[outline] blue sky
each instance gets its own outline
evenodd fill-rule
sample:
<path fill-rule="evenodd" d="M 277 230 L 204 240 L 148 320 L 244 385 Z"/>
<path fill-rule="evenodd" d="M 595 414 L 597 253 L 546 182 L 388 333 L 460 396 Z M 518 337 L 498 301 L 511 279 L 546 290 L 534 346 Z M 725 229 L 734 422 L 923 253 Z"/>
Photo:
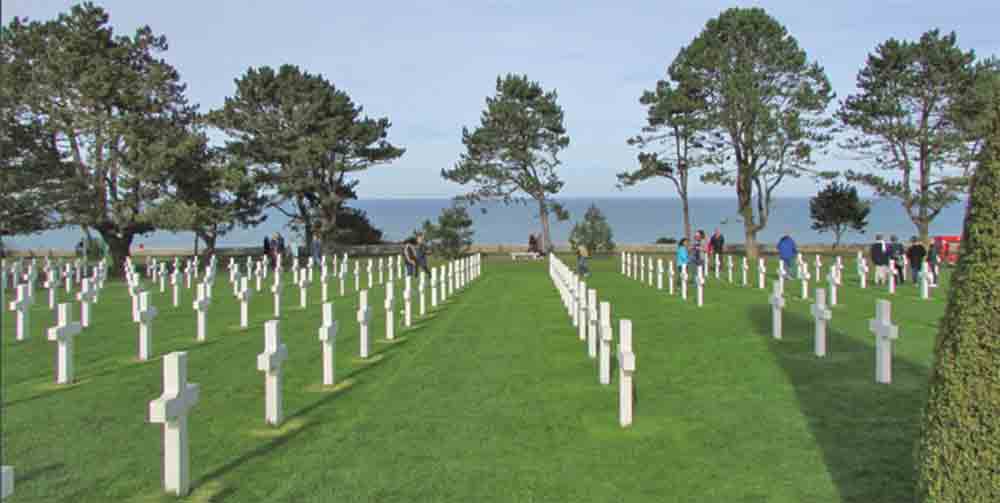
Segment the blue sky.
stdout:
<path fill-rule="evenodd" d="M 393 122 L 390 139 L 408 150 L 403 159 L 360 175 L 362 197 L 449 196 L 462 192 L 460 187 L 440 179 L 439 172 L 459 159 L 461 126 L 476 126 L 486 96 L 492 94 L 498 73 L 525 73 L 548 89 L 558 90 L 572 144 L 562 155 L 566 196 L 674 196 L 666 182 L 653 182 L 621 192 L 614 188 L 616 173 L 635 164 L 635 151 L 624 142 L 642 126 L 644 111 L 637 100 L 643 89 L 651 88 L 681 47 L 699 33 L 706 21 L 731 6 L 761 5 L 788 28 L 811 58 L 823 64 L 840 99 L 853 92 L 855 76 L 870 51 L 886 38 L 914 39 L 931 27 L 958 33 L 960 45 L 981 55 L 1000 54 L 1000 2 L 989 0 L 937 2 L 892 0 L 823 2 L 800 1 L 744 2 L 688 1 L 625 2 L 589 1 L 501 1 L 337 2 L 289 0 L 178 0 L 162 1 L 111 0 L 94 2 L 108 9 L 115 31 L 129 33 L 145 23 L 170 40 L 166 59 L 179 69 L 191 99 L 206 110 L 218 107 L 234 89 L 233 81 L 251 66 L 295 64 L 312 73 L 320 73 L 346 91 L 373 116 L 388 116 Z M 53 17 L 77 2 L 48 0 L 3 0 L 2 23 L 18 15 L 40 20 Z M 813 181 L 799 180 L 783 186 L 782 195 L 810 195 L 816 190 Z M 701 196 L 730 196 L 733 189 L 696 183 L 691 193 Z M 857 167 L 836 155 L 820 160 L 826 167 Z"/>

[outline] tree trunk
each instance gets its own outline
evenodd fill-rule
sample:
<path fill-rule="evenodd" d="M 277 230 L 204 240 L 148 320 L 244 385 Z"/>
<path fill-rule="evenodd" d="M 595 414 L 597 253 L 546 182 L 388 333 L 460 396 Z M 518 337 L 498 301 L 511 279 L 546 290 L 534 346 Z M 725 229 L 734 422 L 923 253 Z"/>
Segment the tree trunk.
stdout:
<path fill-rule="evenodd" d="M 926 243 L 929 242 L 929 220 L 924 219 L 915 223 L 916 225 L 920 242 Z"/>
<path fill-rule="evenodd" d="M 126 258 L 129 256 L 134 234 L 126 234 L 120 237 L 111 231 L 98 230 L 108 247 L 109 252 L 111 256 L 111 262 L 108 268 L 108 272 L 109 276 L 119 278 L 124 277 L 124 267 Z"/>
<path fill-rule="evenodd" d="M 759 255 L 758 250 L 756 237 L 757 231 L 752 224 L 749 225 L 745 224 L 745 253 L 748 261 L 752 263 L 756 261 Z"/>
<path fill-rule="evenodd" d="M 682 204 L 683 221 L 684 229 L 684 237 L 690 241 L 691 239 L 691 231 L 690 214 L 688 197 L 685 193 L 680 196 Z"/>
<path fill-rule="evenodd" d="M 205 244 L 204 254 L 206 259 L 208 258 L 216 252 L 216 245 L 218 237 L 217 233 L 200 233 L 196 234 Z"/>
<path fill-rule="evenodd" d="M 542 250 L 547 253 L 552 250 L 552 246 L 550 236 L 550 228 L 548 216 L 548 210 L 546 202 L 544 199 L 539 199 L 539 215 L 542 227 Z"/>

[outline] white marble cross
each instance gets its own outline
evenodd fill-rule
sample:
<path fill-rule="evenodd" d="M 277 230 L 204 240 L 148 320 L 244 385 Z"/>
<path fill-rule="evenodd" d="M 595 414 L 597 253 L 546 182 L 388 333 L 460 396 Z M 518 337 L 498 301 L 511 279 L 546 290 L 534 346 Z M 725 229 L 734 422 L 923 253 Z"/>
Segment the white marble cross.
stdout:
<path fill-rule="evenodd" d="M 816 289 L 816 302 L 811 307 L 811 312 L 815 321 L 814 348 L 814 352 L 817 357 L 825 357 L 827 350 L 827 324 L 832 318 L 832 311 L 826 307 L 826 292 L 822 289 Z"/>
<path fill-rule="evenodd" d="M 749 267 L 748 258 L 744 256 L 742 259 L 742 263 L 741 267 L 742 271 L 742 286 L 744 287 L 748 286 L 748 275 Z"/>
<path fill-rule="evenodd" d="M 378 259 L 378 283 L 382 285 L 385 281 L 384 280 L 384 260 L 381 256 Z"/>
<path fill-rule="evenodd" d="M 328 302 L 323 304 L 323 324 L 318 331 L 318 337 L 321 342 L 322 348 L 323 376 L 323 385 L 328 386 L 334 385 L 335 377 L 335 343 L 338 329 L 334 314 L 334 307 L 332 303 Z"/>
<path fill-rule="evenodd" d="M 157 309 L 150 305 L 150 292 L 142 292 L 140 296 L 138 316 L 139 330 L 139 338 L 138 359 L 142 361 L 148 360 L 151 354 L 152 334 L 152 323 L 158 313 Z"/>
<path fill-rule="evenodd" d="M 178 269 L 174 269 L 170 276 L 170 281 L 172 289 L 172 303 L 173 307 L 178 307 L 179 305 L 180 272 Z"/>
<path fill-rule="evenodd" d="M 284 285 L 281 280 L 280 274 L 275 274 L 273 283 L 271 287 L 271 292 L 273 296 L 273 300 L 274 318 L 280 318 L 281 314 L 281 298 Z"/>
<path fill-rule="evenodd" d="M 281 343 L 278 320 L 270 320 L 265 323 L 265 351 L 257 356 L 257 369 L 265 373 L 265 421 L 271 425 L 279 425 L 282 421 L 282 386 L 281 388 L 283 362 L 287 359 L 288 355 L 286 345 Z M 306 274 L 303 269 L 300 279 Z"/>
<path fill-rule="evenodd" d="M 197 298 L 192 305 L 197 314 L 197 333 L 196 337 L 198 341 L 204 341 L 206 337 L 206 321 L 208 309 L 211 303 L 211 298 L 206 295 L 207 286 L 201 282 L 197 286 Z"/>
<path fill-rule="evenodd" d="M 76 299 L 80 302 L 81 308 L 81 325 L 85 328 L 90 326 L 91 303 L 96 302 L 96 291 L 93 286 L 91 279 L 85 277 L 82 281 L 81 291 L 76 294 Z"/>
<path fill-rule="evenodd" d="M 357 312 L 357 320 L 359 324 L 359 328 L 360 340 L 359 344 L 360 348 L 360 357 L 364 359 L 368 358 L 370 350 L 370 342 L 368 329 L 371 318 L 371 311 L 368 304 L 368 290 L 361 290 L 360 295 L 359 308 Z"/>
<path fill-rule="evenodd" d="M 431 291 L 431 307 L 436 308 L 438 304 L 438 268 L 431 268 L 431 286 L 430 284 Z"/>
<path fill-rule="evenodd" d="M 160 293 L 165 293 L 166 279 L 166 263 L 164 262 L 159 263 L 158 276 L 159 287 Z"/>
<path fill-rule="evenodd" d="M 621 274 L 624 275 L 626 274 L 626 254 L 623 250 L 620 255 L 621 267 Z"/>
<path fill-rule="evenodd" d="M 600 303 L 599 356 L 599 383 L 605 385 L 610 384 L 610 365 L 612 341 L 613 336 L 612 331 L 611 311 L 610 303 L 605 301 Z"/>
<path fill-rule="evenodd" d="M 689 278 L 687 269 L 688 265 L 684 264 L 681 268 L 680 279 L 681 295 L 682 299 L 686 301 L 688 297 L 688 280 Z"/>
<path fill-rule="evenodd" d="M 831 267 L 827 277 L 828 284 L 830 295 L 829 301 L 831 306 L 837 306 L 837 287 L 836 268 Z"/>
<path fill-rule="evenodd" d="M 355 267 L 354 268 L 354 291 L 360 291 L 360 260 L 356 259 L 354 263 Z"/>
<path fill-rule="evenodd" d="M 696 276 L 695 280 L 696 284 L 696 290 L 697 306 L 702 308 L 703 304 L 703 296 L 705 280 L 705 276 L 704 269 L 699 267 Z"/>
<path fill-rule="evenodd" d="M 772 337 L 775 339 L 782 339 L 782 313 L 785 306 L 785 300 L 783 294 L 783 287 L 781 281 L 775 281 L 773 287 L 774 289 L 769 301 L 772 307 Z"/>
<path fill-rule="evenodd" d="M 82 327 L 80 323 L 72 321 L 72 303 L 63 303 L 58 305 L 58 326 L 48 329 L 47 334 L 49 341 L 57 342 L 56 373 L 56 384 L 68 384 L 73 382 L 74 369 L 73 362 L 73 338 L 81 333 Z"/>
<path fill-rule="evenodd" d="M 815 257 L 815 275 L 818 283 L 822 278 L 821 271 L 822 265 L 822 261 L 821 257 L 818 253 Z"/>
<path fill-rule="evenodd" d="M 253 293 L 248 284 L 248 279 L 245 277 L 241 279 L 239 293 L 237 297 L 240 303 L 240 327 L 244 329 L 248 327 L 248 319 L 249 303 Z"/>
<path fill-rule="evenodd" d="M 891 294 L 895 294 L 896 288 L 895 262 L 896 260 L 889 260 L 889 267 L 888 275 L 889 293 Z"/>
<path fill-rule="evenodd" d="M 652 287 L 654 284 L 654 269 L 653 260 L 651 256 L 647 262 L 647 280 L 648 286 Z"/>
<path fill-rule="evenodd" d="M 369 257 L 367 264 L 368 287 L 370 290 L 373 286 L 373 260 Z"/>
<path fill-rule="evenodd" d="M 765 289 L 766 269 L 766 261 L 762 258 L 758 258 L 758 289 Z"/>
<path fill-rule="evenodd" d="M 919 273 L 920 287 L 920 295 L 923 300 L 928 300 L 930 297 L 929 293 L 930 285 L 929 272 L 927 262 L 923 262 L 921 265 L 921 269 Z"/>
<path fill-rule="evenodd" d="M 403 292 L 404 312 L 404 323 L 405 327 L 412 327 L 412 293 L 411 276 L 405 276 L 405 284 Z M 388 270 L 392 271 L 392 267 Z"/>
<path fill-rule="evenodd" d="M 656 279 L 657 289 L 659 290 L 663 290 L 663 275 L 664 271 L 663 266 L 663 262 L 662 258 L 657 259 Z"/>
<path fill-rule="evenodd" d="M 898 338 L 898 326 L 891 324 L 891 304 L 888 300 L 880 299 L 876 305 L 876 318 L 869 321 L 869 329 L 876 338 L 876 363 L 875 378 L 876 382 L 886 384 L 891 383 L 892 371 L 892 341 Z"/>
<path fill-rule="evenodd" d="M 597 357 L 599 320 L 598 318 L 599 312 L 597 301 L 597 291 L 594 289 L 587 289 L 587 296 L 587 336 L 588 356 L 593 359 Z"/>
<path fill-rule="evenodd" d="M 393 286 L 392 282 L 386 283 L 384 304 L 385 312 L 385 318 L 386 340 L 392 340 L 395 338 L 395 333 L 394 310 L 395 302 Z"/>
<path fill-rule="evenodd" d="M 16 341 L 25 341 L 30 329 L 30 309 L 34 302 L 33 298 L 30 294 L 30 286 L 26 284 L 21 284 L 17 286 L 17 296 L 16 300 L 12 301 L 9 306 L 10 310 L 16 312 Z"/>
<path fill-rule="evenodd" d="M 425 291 L 426 275 L 421 273 L 418 271 L 419 280 L 418 281 L 419 307 L 419 316 L 424 317 L 426 313 L 426 300 Z"/>
<path fill-rule="evenodd" d="M 632 424 L 633 420 L 633 376 L 636 369 L 636 359 L 632 349 L 632 326 L 630 320 L 622 319 L 619 323 L 619 352 L 618 356 L 619 366 L 619 415 L 621 427 L 626 427 Z"/>
<path fill-rule="evenodd" d="M 587 298 L 587 285 L 585 281 L 581 281 L 576 292 L 577 296 L 577 300 L 576 307 L 578 311 L 578 317 L 577 321 L 578 335 L 579 340 L 586 342 L 588 321 Z"/>
<path fill-rule="evenodd" d="M 49 269 L 46 273 L 46 281 L 44 281 L 42 285 L 48 292 L 48 299 L 49 309 L 55 310 L 56 306 L 56 290 L 58 286 L 58 282 L 56 281 L 57 273 L 54 269 Z"/>
<path fill-rule="evenodd" d="M 676 269 L 673 261 L 670 261 L 669 265 L 668 274 L 668 291 L 669 295 L 674 296 L 675 274 Z"/>
<path fill-rule="evenodd" d="M 803 266 L 800 271 L 801 293 L 801 298 L 806 301 L 809 297 L 809 283 L 811 276 L 808 266 Z"/>
<path fill-rule="evenodd" d="M 187 420 L 189 411 L 199 400 L 199 384 L 187 383 L 187 352 L 174 352 L 163 356 L 163 394 L 148 404 L 149 422 L 163 424 L 163 460 L 162 473 L 164 490 L 177 496 L 185 496 L 189 492 L 190 483 L 188 436 Z"/>
<path fill-rule="evenodd" d="M 307 307 L 307 303 L 308 289 L 311 283 L 305 269 L 300 271 L 298 284 L 300 291 L 300 306 L 303 310 Z"/>
<path fill-rule="evenodd" d="M 339 294 L 342 298 L 345 294 L 345 290 L 346 270 L 346 266 L 345 265 L 340 271 L 338 275 L 339 283 Z"/>
<path fill-rule="evenodd" d="M 866 289 L 867 285 L 867 280 L 868 268 L 866 260 L 862 256 L 860 251 L 857 261 L 857 273 L 859 277 L 860 285 L 861 289 Z"/>
<path fill-rule="evenodd" d="M 641 283 L 645 282 L 646 259 L 644 256 L 640 256 L 639 265 L 639 282 Z"/>
<path fill-rule="evenodd" d="M 732 255 L 727 255 L 727 266 L 728 282 L 733 284 L 733 270 L 734 266 L 733 259 Z"/>
<path fill-rule="evenodd" d="M 15 481 L 14 473 L 14 469 L 12 466 L 4 465 L 0 467 L 0 499 L 5 499 L 13 494 Z"/>

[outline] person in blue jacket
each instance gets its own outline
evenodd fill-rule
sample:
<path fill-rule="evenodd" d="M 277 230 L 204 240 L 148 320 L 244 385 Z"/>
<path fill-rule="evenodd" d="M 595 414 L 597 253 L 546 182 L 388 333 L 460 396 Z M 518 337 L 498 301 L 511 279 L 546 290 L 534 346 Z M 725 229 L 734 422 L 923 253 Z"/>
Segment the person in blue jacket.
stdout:
<path fill-rule="evenodd" d="M 679 273 L 689 262 L 689 255 L 687 246 L 688 242 L 687 238 L 682 238 L 678 244 L 676 252 L 676 266 Z"/>
<path fill-rule="evenodd" d="M 786 273 L 794 277 L 797 276 L 797 267 L 795 267 L 795 258 L 798 253 L 796 245 L 793 239 L 787 233 L 778 242 L 777 247 L 780 259 L 784 262 L 786 271 Z"/>

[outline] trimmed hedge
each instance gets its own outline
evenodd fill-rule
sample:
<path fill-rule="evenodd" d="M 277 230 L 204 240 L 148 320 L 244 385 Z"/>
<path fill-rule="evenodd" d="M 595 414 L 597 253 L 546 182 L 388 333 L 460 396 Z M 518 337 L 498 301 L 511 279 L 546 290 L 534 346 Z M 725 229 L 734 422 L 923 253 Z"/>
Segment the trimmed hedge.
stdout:
<path fill-rule="evenodd" d="M 952 284 L 946 312 L 940 326 L 936 343 L 934 367 L 930 378 L 929 395 L 916 454 L 918 501 L 929 503 L 949 503 L 1000 502 L 1000 112 L 994 119 L 990 139 L 982 154 L 970 191 L 970 199 L 964 227 L 962 253 L 952 277 Z"/>

